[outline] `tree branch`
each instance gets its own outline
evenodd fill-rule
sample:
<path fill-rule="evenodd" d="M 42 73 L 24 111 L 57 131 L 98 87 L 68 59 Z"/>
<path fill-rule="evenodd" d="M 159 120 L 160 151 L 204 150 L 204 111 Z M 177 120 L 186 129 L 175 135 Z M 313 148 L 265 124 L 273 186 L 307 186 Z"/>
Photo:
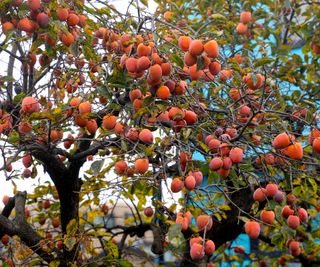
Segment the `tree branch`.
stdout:
<path fill-rule="evenodd" d="M 17 235 L 21 240 L 23 242 L 43 259 L 44 261 L 49 263 L 55 259 L 54 255 L 52 251 L 48 252 L 43 249 L 41 245 L 42 238 L 26 221 L 25 216 L 25 212 L 26 192 L 18 192 L 13 199 L 15 203 L 16 215 L 15 219 L 12 221 L 2 214 L 0 216 L 0 232 L 7 234 L 11 236 Z M 56 249 L 54 250 L 57 254 L 57 256 L 61 257 L 61 253 Z M 12 207 L 12 204 L 9 205 Z"/>
<path fill-rule="evenodd" d="M 13 71 L 15 59 L 18 57 L 16 55 L 17 51 L 17 47 L 14 43 L 12 49 L 12 51 L 8 54 L 10 54 L 9 61 L 8 65 L 7 72 L 8 77 L 12 77 L 13 79 Z M 8 98 L 11 104 L 12 101 L 13 87 L 13 83 L 14 82 L 10 81 L 7 86 L 7 92 Z M 18 59 L 20 60 L 19 57 Z M 1 51 L 1 47 L 0 49 Z"/>
<path fill-rule="evenodd" d="M 80 149 L 72 156 L 69 157 L 70 161 L 76 161 L 82 159 L 89 155 L 95 155 L 98 151 L 98 150 L 110 145 L 113 143 L 118 142 L 116 141 L 121 140 L 117 137 L 98 144 L 93 145 L 87 149 L 83 151 L 80 150 Z M 84 145 L 83 148 L 85 148 Z"/>
<path fill-rule="evenodd" d="M 27 145 L 24 150 L 30 151 L 33 156 L 44 164 L 46 170 L 55 184 L 59 182 L 63 177 L 66 173 L 67 169 L 60 159 L 57 158 L 55 154 L 51 152 L 48 148 L 39 144 L 35 144 L 31 145 Z"/>

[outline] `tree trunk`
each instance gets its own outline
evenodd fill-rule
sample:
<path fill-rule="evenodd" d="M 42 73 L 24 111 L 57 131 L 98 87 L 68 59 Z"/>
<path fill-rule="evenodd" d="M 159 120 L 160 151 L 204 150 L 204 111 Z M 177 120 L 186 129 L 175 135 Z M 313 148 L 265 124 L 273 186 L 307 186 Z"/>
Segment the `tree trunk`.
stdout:
<path fill-rule="evenodd" d="M 76 225 L 79 226 L 79 195 L 81 188 L 82 183 L 78 176 L 78 172 L 74 173 L 69 170 L 67 175 L 63 181 L 62 185 L 56 185 L 59 196 L 60 202 L 60 218 L 61 222 L 62 234 L 64 237 L 67 233 L 67 227 L 70 221 L 76 219 Z M 75 244 L 73 248 L 69 251 L 64 245 L 63 250 L 63 261 L 60 266 L 70 266 L 72 262 L 77 259 L 77 253 L 78 249 L 77 248 L 78 244 Z"/>
<path fill-rule="evenodd" d="M 57 188 L 59 196 L 60 204 L 60 209 L 61 225 L 63 234 L 67 234 L 66 233 L 67 226 L 70 221 L 74 219 L 78 222 L 79 220 L 78 211 L 79 213 L 79 194 L 81 187 L 81 181 L 78 177 L 72 178 L 74 177 L 66 177 L 67 179 L 66 183 L 64 183 L 63 187 L 59 187 Z"/>

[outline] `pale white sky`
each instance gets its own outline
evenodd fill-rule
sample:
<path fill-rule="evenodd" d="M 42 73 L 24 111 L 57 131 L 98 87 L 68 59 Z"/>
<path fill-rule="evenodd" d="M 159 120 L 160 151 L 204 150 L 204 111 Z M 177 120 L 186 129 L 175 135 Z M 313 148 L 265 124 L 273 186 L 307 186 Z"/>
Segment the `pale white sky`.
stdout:
<path fill-rule="evenodd" d="M 47 175 L 43 173 L 43 169 L 40 165 L 37 169 L 38 173 L 37 178 L 34 179 L 30 178 L 22 180 L 23 179 L 15 179 L 12 181 L 16 184 L 17 190 L 22 191 L 26 190 L 29 193 L 31 193 L 40 180 L 41 184 L 50 178 Z M 2 199 L 4 195 L 13 196 L 13 185 L 11 181 L 5 181 L 5 177 L 3 171 L 0 171 L 1 186 L 0 195 L 0 208 L 4 207 L 3 206 Z M 123 0 L 117 0 L 113 1 L 109 1 L 122 13 L 125 13 L 127 9 L 128 5 L 131 1 Z M 153 0 L 149 0 L 148 3 L 149 4 L 148 9 L 150 13 L 154 13 L 156 9 L 157 5 Z M 13 169 L 22 172 L 24 166 L 19 162 L 13 164 Z M 8 59 L 4 58 L 4 53 L 1 53 L 1 64 L 7 64 Z M 91 162 L 85 164 L 84 169 L 90 166 Z M 130 12 L 134 13 L 135 11 L 134 7 L 130 8 Z M 2 158 L 0 158 L 0 166 L 3 166 Z M 0 73 L 0 74 L 5 75 L 5 73 Z M 16 69 L 19 71 L 19 68 Z"/>

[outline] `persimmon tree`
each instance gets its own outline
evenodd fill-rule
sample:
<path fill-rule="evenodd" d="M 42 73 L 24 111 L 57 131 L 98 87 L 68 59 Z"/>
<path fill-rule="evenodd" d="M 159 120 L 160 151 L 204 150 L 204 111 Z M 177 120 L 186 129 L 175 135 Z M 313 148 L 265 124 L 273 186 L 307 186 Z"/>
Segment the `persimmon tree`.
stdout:
<path fill-rule="evenodd" d="M 2 183 L 13 183 L 18 179 L 39 179 L 39 185 L 35 187 L 32 194 L 15 190 L 12 196 L 3 198 L 5 206 L 0 216 L 1 258 L 4 265 L 59 266 L 132 266 L 126 258 L 130 237 L 142 238 L 147 230 L 153 233 L 152 252 L 157 256 L 170 250 L 182 267 L 250 259 L 254 264 L 279 266 L 287 261 L 298 261 L 305 266 L 319 265 L 320 248 L 318 244 L 319 173 L 320 133 L 318 127 L 319 55 L 320 51 L 319 20 L 320 5 L 315 1 L 196 1 L 155 1 L 158 5 L 156 14 L 149 14 L 146 1 L 127 1 L 128 9 L 124 14 L 108 1 L 2 0 L 0 4 L 1 30 L 0 51 L 3 62 L 0 81 L 1 91 L 0 127 L 3 164 L 1 168 Z M 277 259 L 263 253 L 251 254 L 232 242 L 242 233 L 247 233 L 251 239 L 257 239 L 258 250 L 277 254 Z M 120 200 L 127 204 L 132 213 L 121 225 L 109 225 L 107 220 L 117 208 Z M 296 45 L 301 47 L 301 54 L 294 53 Z M 41 179 L 42 169 L 50 181 Z"/>

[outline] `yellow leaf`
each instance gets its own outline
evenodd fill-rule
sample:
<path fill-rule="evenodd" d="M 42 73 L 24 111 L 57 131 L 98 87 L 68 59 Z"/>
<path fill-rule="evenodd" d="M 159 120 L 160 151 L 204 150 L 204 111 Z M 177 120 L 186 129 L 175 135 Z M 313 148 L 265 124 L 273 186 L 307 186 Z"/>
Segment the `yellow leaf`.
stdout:
<path fill-rule="evenodd" d="M 221 210 L 228 211 L 232 209 L 227 205 L 222 205 L 218 208 Z"/>
<path fill-rule="evenodd" d="M 60 263 L 59 261 L 52 261 L 51 263 L 50 261 L 49 267 L 57 267 L 61 264 Z"/>
<path fill-rule="evenodd" d="M 77 223 L 75 219 L 73 219 L 68 223 L 67 228 L 67 234 L 72 235 L 74 235 L 76 233 L 77 229 Z"/>

